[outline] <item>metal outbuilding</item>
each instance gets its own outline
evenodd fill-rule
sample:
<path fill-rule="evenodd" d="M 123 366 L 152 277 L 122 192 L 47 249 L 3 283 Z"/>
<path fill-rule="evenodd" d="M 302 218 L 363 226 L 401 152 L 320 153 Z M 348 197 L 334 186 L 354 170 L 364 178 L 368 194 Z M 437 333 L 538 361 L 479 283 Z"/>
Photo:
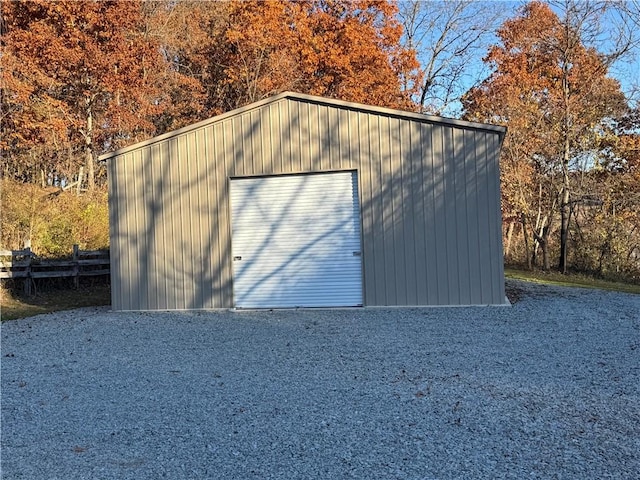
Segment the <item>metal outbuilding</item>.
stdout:
<path fill-rule="evenodd" d="M 498 158 L 505 131 L 503 127 L 437 117 L 287 92 L 102 156 L 108 162 L 112 299 L 113 310 L 166 310 L 183 309 L 501 304 L 505 303 Z"/>

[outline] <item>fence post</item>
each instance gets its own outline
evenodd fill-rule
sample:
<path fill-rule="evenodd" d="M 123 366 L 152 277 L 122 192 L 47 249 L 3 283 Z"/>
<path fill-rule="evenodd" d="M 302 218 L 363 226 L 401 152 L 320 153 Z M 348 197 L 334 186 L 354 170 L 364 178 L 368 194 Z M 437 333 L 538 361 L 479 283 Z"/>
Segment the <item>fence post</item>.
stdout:
<path fill-rule="evenodd" d="M 79 247 L 76 243 L 73 246 L 73 260 L 74 264 L 73 268 L 74 280 L 74 287 L 77 289 L 79 286 Z"/>
<path fill-rule="evenodd" d="M 26 265 L 25 269 L 26 273 L 23 283 L 23 288 L 25 296 L 31 296 L 31 288 L 32 284 L 31 271 L 32 253 L 30 247 L 23 249 L 26 250 Z M 14 258 L 12 255 L 11 259 L 12 263 Z"/>

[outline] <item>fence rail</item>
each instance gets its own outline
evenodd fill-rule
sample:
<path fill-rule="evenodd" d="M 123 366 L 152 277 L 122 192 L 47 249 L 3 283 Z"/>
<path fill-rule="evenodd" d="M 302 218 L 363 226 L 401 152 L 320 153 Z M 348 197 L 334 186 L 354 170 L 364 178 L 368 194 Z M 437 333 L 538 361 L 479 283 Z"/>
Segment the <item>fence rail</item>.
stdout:
<path fill-rule="evenodd" d="M 74 245 L 71 259 L 38 259 L 30 248 L 19 250 L 0 250 L 0 279 L 24 279 L 24 291 L 26 295 L 31 295 L 32 279 L 70 277 L 74 279 L 74 285 L 78 288 L 80 277 L 110 275 L 109 250 L 80 250 L 78 245 Z"/>

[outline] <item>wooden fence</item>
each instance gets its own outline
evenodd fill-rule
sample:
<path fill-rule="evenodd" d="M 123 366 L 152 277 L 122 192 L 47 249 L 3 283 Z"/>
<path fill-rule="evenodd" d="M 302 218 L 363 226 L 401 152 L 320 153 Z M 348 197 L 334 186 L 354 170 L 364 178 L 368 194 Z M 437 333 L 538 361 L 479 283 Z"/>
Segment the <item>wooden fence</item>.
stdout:
<path fill-rule="evenodd" d="M 24 293 L 30 295 L 34 279 L 68 277 L 73 278 L 74 286 L 78 288 L 80 277 L 110 275 L 109 250 L 80 250 L 78 245 L 74 245 L 71 259 L 38 259 L 29 247 L 22 250 L 0 250 L 0 279 L 24 279 Z"/>

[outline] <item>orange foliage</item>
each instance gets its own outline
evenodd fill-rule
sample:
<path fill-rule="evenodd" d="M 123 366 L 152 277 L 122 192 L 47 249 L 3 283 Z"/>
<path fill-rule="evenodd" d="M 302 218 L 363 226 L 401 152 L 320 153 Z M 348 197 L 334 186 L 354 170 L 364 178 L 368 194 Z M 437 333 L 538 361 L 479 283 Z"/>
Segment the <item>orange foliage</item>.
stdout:
<path fill-rule="evenodd" d="M 546 256 L 550 235 L 555 227 L 557 215 L 563 207 L 562 193 L 569 189 L 575 196 L 579 187 L 569 175 L 562 176 L 562 172 L 583 168 L 584 157 L 598 155 L 598 128 L 603 119 L 616 117 L 626 110 L 626 102 L 618 82 L 607 76 L 607 66 L 596 50 L 585 47 L 581 41 L 579 32 L 571 25 L 561 21 L 546 3 L 534 1 L 523 7 L 519 16 L 506 22 L 497 32 L 501 43 L 492 47 L 484 60 L 493 66 L 493 74 L 478 87 L 471 89 L 462 100 L 468 118 L 508 125 L 501 164 L 504 217 L 511 221 L 525 217 L 534 240 L 541 245 Z"/>
<path fill-rule="evenodd" d="M 416 108 L 410 100 L 411 91 L 402 91 L 403 78 L 417 75 L 418 64 L 414 51 L 400 47 L 402 28 L 395 18 L 396 7 L 392 2 L 365 0 L 327 0 L 283 1 L 267 0 L 179 4 L 165 13 L 174 23 L 174 34 L 166 47 L 179 58 L 177 63 L 200 79 L 206 96 L 200 118 L 232 109 L 286 90 L 331 97 L 351 101 L 409 109 Z M 188 23 L 188 34 L 184 29 Z"/>
<path fill-rule="evenodd" d="M 3 146 L 8 160 L 26 163 L 22 155 L 41 151 L 41 156 L 48 157 L 41 167 L 49 175 L 71 176 L 85 160 L 87 147 L 93 156 L 93 149 L 101 150 L 147 137 L 155 132 L 153 117 L 163 110 L 163 93 L 157 77 L 163 62 L 158 43 L 145 35 L 141 2 L 87 1 L 38 1 L 27 2 L 13 1 L 3 3 L 3 18 L 6 29 L 2 39 L 4 49 L 3 62 L 7 68 L 2 68 L 3 109 L 9 116 L 3 124 Z"/>
<path fill-rule="evenodd" d="M 290 90 L 379 105 L 411 109 L 410 91 L 403 91 L 404 79 L 415 76 L 419 66 L 414 52 L 400 46 L 402 27 L 395 18 L 396 7 L 391 1 L 375 0 L 230 1 L 210 2 L 164 0 L 160 1 L 35 0 L 31 2 L 13 1 L 3 3 L 2 140 L 4 171 L 19 180 L 38 181 L 43 174 L 49 182 L 71 181 L 85 161 L 90 174 L 97 154 L 191 123 L 286 90 Z"/>

